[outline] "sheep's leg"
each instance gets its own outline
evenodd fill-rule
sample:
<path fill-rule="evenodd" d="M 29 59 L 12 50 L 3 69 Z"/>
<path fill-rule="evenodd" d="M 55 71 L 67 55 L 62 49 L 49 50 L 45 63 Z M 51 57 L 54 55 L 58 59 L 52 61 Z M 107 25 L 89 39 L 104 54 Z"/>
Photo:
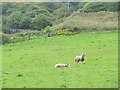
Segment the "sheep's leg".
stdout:
<path fill-rule="evenodd" d="M 84 63 L 85 65 L 84 61 L 81 61 L 83 65 Z"/>
<path fill-rule="evenodd" d="M 80 62 L 83 63 L 83 61 Z"/>
<path fill-rule="evenodd" d="M 75 58 L 75 62 L 78 62 L 80 61 L 77 61 Z"/>

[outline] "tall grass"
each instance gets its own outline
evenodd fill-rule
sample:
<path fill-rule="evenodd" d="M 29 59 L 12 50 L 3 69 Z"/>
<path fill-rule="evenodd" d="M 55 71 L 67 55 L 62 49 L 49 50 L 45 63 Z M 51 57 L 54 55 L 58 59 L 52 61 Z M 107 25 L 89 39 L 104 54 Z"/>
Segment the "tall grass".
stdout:
<path fill-rule="evenodd" d="M 96 31 L 101 30 L 99 31 L 112 30 L 117 30 L 118 28 L 118 13 L 116 12 L 112 13 L 114 12 L 98 12 L 94 13 L 74 13 L 70 16 L 64 20 L 64 22 L 57 24 L 54 26 L 52 27 L 56 29 L 61 29 L 61 27 L 66 27 L 66 28 L 71 26 L 79 28 L 79 30 L 84 31 L 82 30 L 91 31 Z"/>

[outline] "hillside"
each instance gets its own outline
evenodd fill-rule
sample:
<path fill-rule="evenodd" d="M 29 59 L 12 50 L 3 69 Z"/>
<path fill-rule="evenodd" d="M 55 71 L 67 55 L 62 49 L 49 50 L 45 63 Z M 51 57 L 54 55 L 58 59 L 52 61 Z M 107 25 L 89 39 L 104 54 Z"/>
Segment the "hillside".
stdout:
<path fill-rule="evenodd" d="M 95 12 L 105 11 L 110 12 L 115 12 L 119 9 L 117 9 L 118 4 L 113 2 L 109 2 L 105 3 L 101 2 L 97 3 L 93 2 L 69 2 L 71 3 L 63 2 L 64 3 L 60 2 L 58 3 L 53 2 L 39 3 L 41 2 L 36 3 L 26 2 L 16 2 L 12 3 L 8 2 L 4 2 L 3 4 L 2 2 L 2 17 L 3 21 L 2 26 L 3 26 L 2 31 L 5 33 L 9 33 L 10 31 L 10 29 L 24 29 L 37 30 L 41 31 L 43 29 L 47 26 L 53 26 L 54 28 L 54 24 L 59 23 L 60 20 L 63 20 L 69 18 L 70 14 L 72 16 L 74 12 L 85 13 L 87 14 L 86 17 L 90 15 L 86 13 Z M 93 16 L 95 16 L 94 14 Z M 102 18 L 101 16 L 100 18 Z M 64 22 L 66 22 L 65 20 Z"/>
<path fill-rule="evenodd" d="M 42 36 L 51 36 L 64 34 L 67 35 L 72 35 L 78 33 L 79 33 L 82 31 L 88 31 L 86 32 L 97 31 L 116 30 L 118 29 L 118 22 L 117 5 L 119 4 L 112 2 L 104 3 L 98 2 L 100 3 L 90 2 L 69 2 L 71 3 L 63 2 L 42 2 L 44 3 L 38 2 L 16 2 L 12 3 L 8 2 L 4 2 L 3 4 L 2 2 L 2 30 L 3 36 L 2 34 L 3 42 L 3 43 L 7 43 L 19 41 L 30 40 L 30 39 Z"/>
<path fill-rule="evenodd" d="M 61 22 L 53 26 L 54 29 L 63 29 L 67 28 L 67 29 L 71 28 L 76 27 L 79 29 L 77 30 L 84 31 L 82 30 L 88 31 L 101 30 L 105 31 L 103 30 L 114 30 L 118 29 L 118 13 L 108 12 L 100 11 L 102 12 L 87 13 L 76 13 L 78 12 L 73 13 L 69 16 L 66 18 Z"/>

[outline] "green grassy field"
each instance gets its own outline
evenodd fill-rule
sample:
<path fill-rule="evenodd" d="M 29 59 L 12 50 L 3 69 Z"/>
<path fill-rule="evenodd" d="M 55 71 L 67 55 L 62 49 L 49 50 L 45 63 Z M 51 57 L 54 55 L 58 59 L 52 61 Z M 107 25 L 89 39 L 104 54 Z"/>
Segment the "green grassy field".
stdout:
<path fill-rule="evenodd" d="M 3 45 L 2 49 L 3 55 L 3 59 L 2 63 L 3 67 L 3 80 L 2 87 L 5 88 L 15 87 L 16 88 L 102 88 L 117 88 L 118 86 L 118 36 L 117 32 L 98 32 L 94 33 L 81 33 L 76 35 L 66 36 L 61 36 L 45 37 L 37 39 L 22 42 L 18 42 L 16 43 Z M 81 55 L 80 54 L 85 51 L 87 53 L 84 64 L 80 63 L 75 63 L 73 58 L 77 55 Z M 71 68 L 56 68 L 53 66 L 57 63 L 67 63 L 71 64 Z"/>

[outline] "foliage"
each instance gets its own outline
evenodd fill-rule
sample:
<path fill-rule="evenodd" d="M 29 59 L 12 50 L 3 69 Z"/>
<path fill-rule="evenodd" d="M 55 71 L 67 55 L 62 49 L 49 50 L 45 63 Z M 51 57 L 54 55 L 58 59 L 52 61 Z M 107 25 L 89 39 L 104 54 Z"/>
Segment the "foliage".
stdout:
<path fill-rule="evenodd" d="M 25 4 L 27 2 L 15 2 L 16 6 L 19 7 Z"/>
<path fill-rule="evenodd" d="M 7 20 L 8 17 L 4 16 L 2 16 L 2 32 L 5 33 L 9 33 L 10 26 L 8 25 Z"/>
<path fill-rule="evenodd" d="M 2 34 L 2 44 L 11 43 L 11 38 L 10 40 L 11 36 L 8 34 Z"/>
<path fill-rule="evenodd" d="M 45 32 L 35 30 L 33 31 L 26 31 L 12 34 L 4 34 L 4 33 L 0 35 L 2 35 L 3 43 L 4 44 L 12 43 L 15 42 L 26 41 L 32 39 L 38 38 L 46 33 L 43 33 Z"/>
<path fill-rule="evenodd" d="M 59 30 L 68 28 L 69 30 L 69 26 L 80 28 L 80 30 L 82 30 L 81 27 L 85 27 L 87 29 L 92 29 L 92 25 L 93 26 L 97 29 L 96 30 L 103 28 L 107 28 L 107 30 L 109 26 L 111 27 L 110 29 L 116 28 L 111 26 L 116 25 L 111 23 L 114 23 L 114 21 L 110 20 L 112 22 L 106 22 L 105 24 L 104 20 L 112 18 L 113 20 L 113 17 L 105 17 L 110 15 L 106 14 L 107 11 L 117 11 L 117 3 L 111 2 L 78 2 L 70 2 L 70 8 L 68 8 L 68 3 L 66 2 L 58 2 L 60 3 L 54 2 L 45 2 L 43 3 L 39 2 L 35 3 L 31 2 L 11 2 L 13 3 L 7 2 L 5 2 L 1 4 L 2 6 L 2 11 L 3 25 L 2 31 L 5 33 L 9 33 L 10 29 L 19 29 L 40 30 L 44 30 L 45 27 L 53 25 L 53 26 L 58 27 L 54 29 L 58 30 L 59 28 Z M 99 18 L 104 18 L 99 21 L 100 20 L 96 20 L 99 24 L 95 23 L 94 21 L 94 17 L 89 16 L 92 18 L 89 22 L 91 26 L 87 25 L 87 22 L 79 18 L 83 18 L 85 17 L 81 16 L 76 20 L 75 20 L 71 18 L 78 15 L 73 14 L 76 12 L 80 12 L 78 11 L 87 12 L 93 12 L 106 11 L 101 13 L 99 13 L 102 17 Z M 86 15 L 89 17 L 87 13 L 84 13 L 84 15 L 87 19 Z M 97 18 L 96 16 L 100 16 L 97 14 L 95 17 Z M 56 25 L 59 24 L 60 26 Z M 80 21 L 77 20 L 80 19 Z M 77 24 L 77 25 L 75 24 L 76 22 Z M 92 21 L 93 18 L 93 23 Z M 103 26 L 102 24 L 103 21 Z M 97 24 L 97 26 L 95 25 Z M 82 24 L 79 24 L 80 23 Z M 106 24 L 107 23 L 109 24 Z M 107 27 L 104 27 L 105 26 Z"/>
<path fill-rule="evenodd" d="M 63 18 L 65 15 L 65 13 L 66 9 L 62 8 L 60 8 L 56 10 L 53 12 L 53 16 L 54 14 L 56 16 L 56 20 L 58 18 L 59 19 Z"/>
<path fill-rule="evenodd" d="M 11 28 L 15 29 L 19 29 L 21 20 L 22 18 L 22 14 L 20 12 L 16 11 L 17 12 L 14 12 L 9 16 L 8 23 Z"/>
<path fill-rule="evenodd" d="M 26 3 L 22 5 L 20 5 L 20 8 L 19 6 L 18 11 L 22 13 L 26 13 L 28 10 L 29 9 L 30 9 L 31 4 L 30 3 Z"/>
<path fill-rule="evenodd" d="M 46 16 L 41 14 L 39 15 L 34 19 L 33 19 L 32 23 L 32 27 L 34 27 L 34 29 L 39 30 L 43 29 L 47 26 L 51 25 L 52 24 L 48 21 Z"/>
<path fill-rule="evenodd" d="M 20 22 L 19 28 L 23 29 L 27 29 L 31 28 L 31 20 L 32 22 L 31 18 L 27 17 L 22 17 L 21 21 Z"/>
<path fill-rule="evenodd" d="M 59 8 L 58 4 L 57 3 L 49 2 L 44 2 L 43 5 L 47 7 L 46 9 L 51 13 L 55 12 L 53 11 Z"/>
<path fill-rule="evenodd" d="M 5 2 L 3 2 L 2 5 L 2 14 L 5 15 L 5 14 L 9 15 L 11 13 L 8 13 L 8 11 L 16 8 L 16 7 L 15 3 Z"/>
<path fill-rule="evenodd" d="M 75 31 L 75 32 L 70 30 L 65 29 L 61 30 L 60 30 L 54 33 L 57 35 L 71 35 L 79 33 Z"/>
<path fill-rule="evenodd" d="M 115 2 L 88 2 L 90 3 L 86 3 L 83 8 L 84 11 L 87 12 L 92 12 L 105 11 L 117 11 L 118 9 L 118 4 Z"/>
<path fill-rule="evenodd" d="M 48 32 L 52 31 L 52 28 L 49 26 L 48 26 L 43 29 L 45 30 L 43 31 Z"/>

